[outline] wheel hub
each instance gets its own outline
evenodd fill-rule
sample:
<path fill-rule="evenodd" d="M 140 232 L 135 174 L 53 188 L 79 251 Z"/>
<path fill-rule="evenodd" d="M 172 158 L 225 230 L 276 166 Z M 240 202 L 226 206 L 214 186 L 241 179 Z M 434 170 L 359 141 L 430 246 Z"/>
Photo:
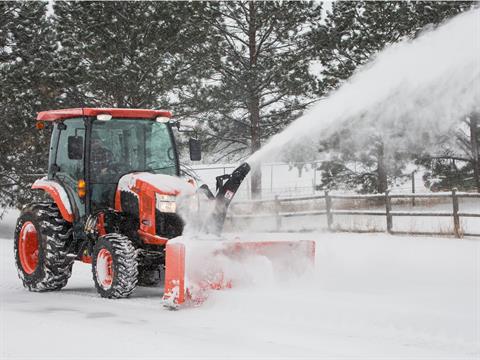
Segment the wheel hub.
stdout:
<path fill-rule="evenodd" d="M 107 291 L 112 285 L 113 281 L 113 261 L 111 253 L 106 249 L 101 249 L 97 255 L 96 268 L 96 276 L 99 284 Z"/>
<path fill-rule="evenodd" d="M 24 223 L 21 229 L 19 239 L 19 245 L 18 247 L 20 262 L 24 271 L 28 274 L 32 274 L 35 270 L 38 264 L 38 257 L 39 249 L 38 234 L 36 228 L 32 222 L 29 221 Z"/>

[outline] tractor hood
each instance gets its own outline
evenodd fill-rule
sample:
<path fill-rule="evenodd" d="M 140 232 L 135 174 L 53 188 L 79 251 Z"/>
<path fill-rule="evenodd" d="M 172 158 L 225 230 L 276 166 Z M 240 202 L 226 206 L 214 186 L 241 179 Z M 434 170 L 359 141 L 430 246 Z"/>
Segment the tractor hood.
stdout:
<path fill-rule="evenodd" d="M 118 191 L 124 191 L 133 193 L 137 196 L 141 193 L 148 193 L 152 192 L 164 195 L 181 196 L 186 196 L 195 194 L 196 190 L 194 186 L 188 183 L 183 179 L 168 175 L 158 174 L 154 174 L 146 172 L 137 172 L 128 174 L 127 174 L 120 178 L 118 185 Z"/>
<path fill-rule="evenodd" d="M 124 175 L 120 178 L 117 189 L 115 199 L 115 209 L 126 213 L 138 218 L 140 223 L 138 233 L 146 244 L 160 245 L 164 244 L 167 240 L 181 235 L 183 230 L 183 223 L 177 212 L 177 205 L 183 201 L 178 201 L 179 197 L 190 199 L 196 191 L 195 187 L 184 180 L 173 176 L 143 172 L 137 172 Z"/>

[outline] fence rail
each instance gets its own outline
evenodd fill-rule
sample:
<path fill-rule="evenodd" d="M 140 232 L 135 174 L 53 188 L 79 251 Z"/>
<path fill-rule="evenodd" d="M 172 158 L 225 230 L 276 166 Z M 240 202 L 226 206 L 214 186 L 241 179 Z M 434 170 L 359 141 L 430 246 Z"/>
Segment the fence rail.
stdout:
<path fill-rule="evenodd" d="M 391 233 L 400 234 L 406 233 L 420 235 L 445 235 L 445 233 L 416 231 L 393 231 L 393 217 L 451 217 L 453 226 L 453 235 L 459 238 L 463 236 L 469 236 L 480 237 L 480 233 L 465 233 L 461 231 L 460 222 L 460 218 L 465 217 L 480 218 L 480 213 L 460 212 L 458 198 L 476 198 L 480 199 L 480 193 L 476 193 L 458 192 L 455 188 L 451 192 L 431 193 L 425 193 L 393 194 L 388 191 L 383 194 L 366 194 L 362 195 L 356 194 L 349 195 L 339 194 L 331 194 L 327 191 L 320 195 L 278 198 L 278 196 L 273 199 L 241 201 L 235 202 L 234 207 L 250 204 L 254 205 L 263 204 L 273 205 L 273 212 L 241 214 L 234 214 L 230 216 L 232 219 L 239 218 L 243 219 L 254 218 L 261 218 L 274 217 L 276 220 L 276 230 L 280 230 L 282 218 L 308 216 L 325 215 L 327 220 L 327 225 L 329 230 L 333 230 L 334 215 L 350 215 L 354 216 L 358 215 L 381 216 L 385 216 L 387 232 Z M 392 211 L 392 199 L 417 199 L 419 198 L 430 199 L 447 198 L 451 198 L 452 207 L 452 211 Z M 382 200 L 385 210 L 374 210 L 334 209 L 333 200 Z M 320 200 L 324 202 L 325 209 L 319 209 L 303 211 L 298 211 L 282 212 L 282 204 L 294 202 L 309 201 L 312 200 Z M 416 204 L 412 201 L 413 206 Z"/>

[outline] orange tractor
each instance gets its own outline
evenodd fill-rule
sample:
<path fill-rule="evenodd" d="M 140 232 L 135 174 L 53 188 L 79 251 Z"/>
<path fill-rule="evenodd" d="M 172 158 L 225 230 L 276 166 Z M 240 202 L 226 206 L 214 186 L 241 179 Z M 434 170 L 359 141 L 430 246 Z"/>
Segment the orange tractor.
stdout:
<path fill-rule="evenodd" d="M 32 203 L 24 207 L 16 224 L 14 249 L 17 269 L 24 286 L 31 291 L 48 291 L 59 290 L 67 284 L 75 260 L 91 264 L 95 286 L 100 296 L 108 298 L 127 298 L 137 286 L 154 286 L 164 280 L 164 300 L 167 305 L 175 307 L 186 302 L 198 303 L 204 300 L 207 290 L 231 287 L 234 281 L 225 270 L 226 260 L 241 261 L 247 256 L 260 256 L 281 264 L 274 258 L 288 258 L 301 259 L 301 267 L 311 265 L 314 257 L 314 243 L 310 241 L 222 241 L 221 234 L 228 207 L 250 167 L 246 162 L 229 174 L 217 178 L 217 192 L 215 196 L 205 185 L 197 188 L 194 179 L 181 179 L 179 161 L 173 131 L 179 124 L 171 119 L 171 112 L 159 110 L 91 108 L 79 108 L 40 112 L 37 117 L 40 125 L 45 121 L 53 123 L 49 159 L 48 176 L 34 182 L 32 188 L 44 191 L 49 195 L 49 201 Z M 185 226 L 189 221 L 201 223 L 197 230 L 201 234 L 210 234 L 208 241 L 189 241 L 181 237 Z M 189 142 L 191 160 L 201 160 L 199 141 L 191 138 Z M 207 211 L 200 209 L 200 202 L 208 202 Z"/>

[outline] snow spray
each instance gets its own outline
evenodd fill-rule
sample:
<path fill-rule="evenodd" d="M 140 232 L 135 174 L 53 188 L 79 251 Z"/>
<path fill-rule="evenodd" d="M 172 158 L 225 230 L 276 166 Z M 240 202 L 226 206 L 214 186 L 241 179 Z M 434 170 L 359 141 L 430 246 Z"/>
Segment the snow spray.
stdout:
<path fill-rule="evenodd" d="M 375 133 L 380 135 L 385 144 L 401 141 L 403 146 L 408 148 L 413 144 L 425 144 L 425 137 L 435 140 L 437 135 L 444 134 L 459 122 L 461 118 L 474 111 L 478 111 L 480 106 L 480 9 L 475 9 L 457 16 L 441 25 L 435 30 L 424 33 L 414 40 L 404 41 L 387 47 L 376 56 L 374 60 L 364 66 L 337 90 L 328 97 L 320 101 L 280 133 L 272 137 L 262 149 L 255 153 L 246 161 L 253 167 L 266 160 L 271 161 L 276 160 L 286 145 L 293 146 L 313 139 L 317 141 L 328 138 L 337 130 L 348 124 L 356 131 L 360 131 L 364 134 Z M 357 132 L 357 141 L 369 141 Z"/>
<path fill-rule="evenodd" d="M 248 163 L 243 163 L 230 174 L 227 174 L 217 177 L 217 192 L 215 196 L 211 193 L 199 192 L 196 199 L 187 199 L 185 205 L 185 198 L 179 199 L 179 211 L 188 226 L 185 231 L 207 235 L 211 234 L 215 236 L 220 236 L 224 225 L 228 208 L 242 182 L 250 171 L 250 167 Z M 204 194 L 203 201 L 198 197 Z M 195 207 L 193 202 L 197 202 Z"/>

